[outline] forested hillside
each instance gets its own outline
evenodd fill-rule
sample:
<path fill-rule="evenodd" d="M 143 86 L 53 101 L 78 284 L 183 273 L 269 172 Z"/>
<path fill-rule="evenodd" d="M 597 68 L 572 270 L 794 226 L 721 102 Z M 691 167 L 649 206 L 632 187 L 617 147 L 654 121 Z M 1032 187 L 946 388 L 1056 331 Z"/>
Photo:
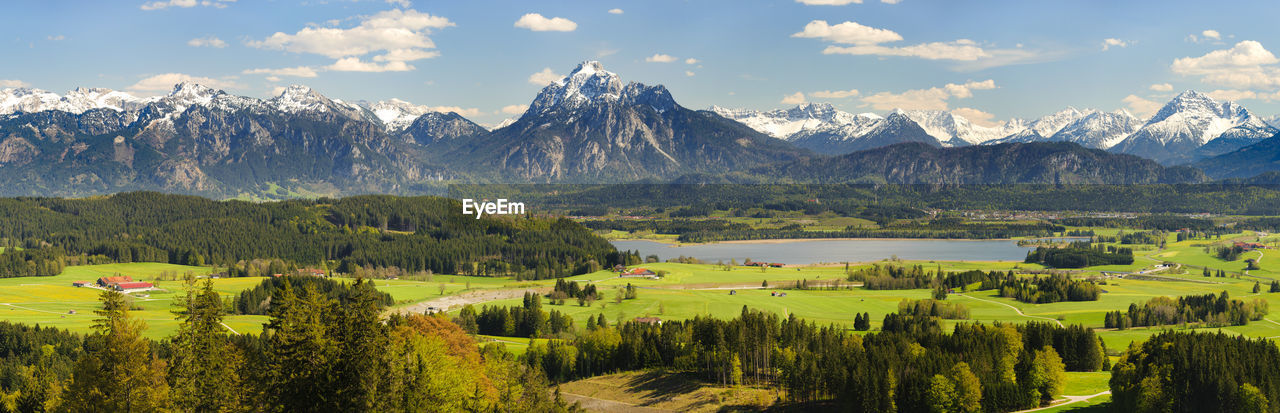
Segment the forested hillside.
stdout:
<path fill-rule="evenodd" d="M 607 242 L 570 220 L 521 217 L 477 218 L 461 215 L 459 202 L 445 198 L 374 196 L 258 203 L 207 200 L 203 198 L 142 192 L 87 199 L 32 198 L 0 199 L 0 240 L 10 247 L 0 258 L 0 275 L 54 275 L 61 265 L 110 262 L 163 262 L 191 265 L 212 265 L 230 268 L 233 275 L 255 275 L 248 262 L 255 259 L 280 259 L 284 268 L 307 266 L 350 273 L 356 266 L 466 275 L 499 275 L 538 279 L 590 272 L 628 261 Z"/>

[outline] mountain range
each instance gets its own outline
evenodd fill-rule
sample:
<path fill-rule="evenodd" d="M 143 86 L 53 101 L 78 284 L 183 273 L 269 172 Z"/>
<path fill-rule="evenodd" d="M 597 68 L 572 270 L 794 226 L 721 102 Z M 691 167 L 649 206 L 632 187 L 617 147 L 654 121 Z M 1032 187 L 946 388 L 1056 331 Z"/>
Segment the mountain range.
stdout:
<path fill-rule="evenodd" d="M 899 130 L 907 132 L 894 139 L 880 139 L 881 143 L 914 141 L 951 147 L 1021 142 L 1071 142 L 1090 148 L 1103 149 L 1150 158 L 1167 165 L 1183 164 L 1227 153 L 1261 141 L 1279 132 L 1271 123 L 1280 122 L 1280 116 L 1264 119 L 1233 102 L 1220 102 L 1200 92 L 1187 91 L 1176 96 L 1149 119 L 1141 120 L 1126 111 L 1108 112 L 1070 107 L 1034 120 L 1014 119 L 991 126 L 978 125 L 955 113 L 939 110 L 896 110 L 890 113 L 904 116 L 930 136 L 932 140 L 915 133 L 915 128 L 901 124 Z M 763 133 L 827 155 L 837 155 L 884 145 L 854 143 L 865 140 L 878 130 L 870 126 L 885 119 L 873 114 L 853 115 L 839 110 L 828 104 L 809 103 L 787 110 L 755 111 L 714 107 L 710 110 L 728 118 L 737 120 Z M 822 137 L 821 143 L 811 143 L 813 135 Z"/>
<path fill-rule="evenodd" d="M 334 100 L 304 86 L 291 86 L 269 100 L 238 96 L 192 83 L 179 83 L 167 94 L 148 98 L 100 88 L 78 88 L 63 95 L 26 88 L 0 90 L 0 195 L 78 196 L 130 190 L 156 190 L 213 196 L 261 198 L 356 193 L 420 193 L 450 182 L 626 182 L 698 175 L 744 175 L 800 181 L 868 180 L 877 182 L 998 183 L 1024 182 L 1097 183 L 1199 182 L 1205 179 L 1186 168 L 1166 168 L 1128 155 L 1139 155 L 1169 165 L 1193 162 L 1214 177 L 1240 177 L 1280 168 L 1275 141 L 1277 116 L 1264 120 L 1240 106 L 1188 90 L 1174 98 L 1151 118 L 1141 121 L 1128 113 L 1069 108 L 1038 119 L 980 125 L 948 111 L 895 110 L 883 116 L 871 113 L 851 114 L 821 103 L 770 111 L 726 109 L 693 110 L 680 105 L 665 86 L 627 82 L 590 60 L 538 92 L 523 115 L 490 131 L 463 116 L 395 99 L 376 102 Z"/>

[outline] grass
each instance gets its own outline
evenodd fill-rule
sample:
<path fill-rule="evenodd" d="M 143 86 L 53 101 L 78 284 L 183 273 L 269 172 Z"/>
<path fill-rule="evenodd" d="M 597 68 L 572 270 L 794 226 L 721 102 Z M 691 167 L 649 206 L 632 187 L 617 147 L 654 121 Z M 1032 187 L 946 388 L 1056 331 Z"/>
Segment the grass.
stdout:
<path fill-rule="evenodd" d="M 724 411 L 725 406 L 732 410 L 759 410 L 772 404 L 776 397 L 772 390 L 745 386 L 731 387 L 708 384 L 692 373 L 672 373 L 661 371 L 636 371 L 594 377 L 562 384 L 559 389 L 573 400 L 573 395 L 620 402 L 624 406 L 610 405 L 596 405 L 594 400 L 582 401 L 589 410 L 614 410 L 630 405 L 665 410 L 688 412 L 707 412 Z"/>

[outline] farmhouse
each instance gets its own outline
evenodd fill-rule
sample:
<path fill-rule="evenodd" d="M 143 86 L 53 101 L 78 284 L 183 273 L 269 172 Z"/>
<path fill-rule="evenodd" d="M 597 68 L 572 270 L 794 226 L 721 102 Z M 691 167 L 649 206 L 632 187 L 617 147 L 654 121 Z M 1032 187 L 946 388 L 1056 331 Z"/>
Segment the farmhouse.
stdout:
<path fill-rule="evenodd" d="M 89 281 L 75 281 L 71 284 L 76 287 L 84 287 L 89 285 L 92 283 Z"/>
<path fill-rule="evenodd" d="M 652 277 L 656 276 L 656 273 L 650 270 L 643 268 L 636 268 L 620 273 L 620 277 Z"/>
<path fill-rule="evenodd" d="M 1258 249 L 1266 249 L 1267 246 L 1258 243 L 1240 242 L 1238 241 L 1233 244 L 1237 247 L 1241 247 L 1245 251 L 1250 251 Z"/>
<path fill-rule="evenodd" d="M 134 280 L 129 276 L 112 276 L 110 277 L 102 277 L 97 280 L 97 284 L 102 287 L 113 287 L 121 283 L 130 283 Z"/>
<path fill-rule="evenodd" d="M 638 323 L 653 324 L 662 324 L 662 319 L 655 317 L 637 317 L 633 320 Z"/>
<path fill-rule="evenodd" d="M 154 284 L 147 282 L 123 282 L 112 285 L 118 291 L 142 291 L 149 290 L 154 288 Z"/>
<path fill-rule="evenodd" d="M 300 269 L 296 271 L 298 275 L 303 276 L 325 277 L 326 275 L 324 270 L 316 269 Z"/>

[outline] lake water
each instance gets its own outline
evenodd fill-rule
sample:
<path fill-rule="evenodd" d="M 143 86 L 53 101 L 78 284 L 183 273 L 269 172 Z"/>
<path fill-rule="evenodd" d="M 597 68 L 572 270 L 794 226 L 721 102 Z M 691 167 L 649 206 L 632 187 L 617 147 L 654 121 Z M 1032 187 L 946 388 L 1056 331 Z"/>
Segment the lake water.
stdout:
<path fill-rule="evenodd" d="M 942 240 L 920 239 L 853 239 L 849 240 L 799 240 L 780 242 L 746 243 L 726 242 L 677 246 L 659 242 L 640 240 L 628 240 L 612 241 L 613 245 L 620 250 L 638 250 L 642 257 L 655 253 L 663 261 L 683 255 L 711 263 L 733 259 L 741 263 L 748 258 L 754 261 L 777 262 L 787 264 L 806 264 L 873 261 L 894 257 L 910 260 L 971 261 L 1023 261 L 1031 247 L 1021 247 L 1011 240 Z"/>

